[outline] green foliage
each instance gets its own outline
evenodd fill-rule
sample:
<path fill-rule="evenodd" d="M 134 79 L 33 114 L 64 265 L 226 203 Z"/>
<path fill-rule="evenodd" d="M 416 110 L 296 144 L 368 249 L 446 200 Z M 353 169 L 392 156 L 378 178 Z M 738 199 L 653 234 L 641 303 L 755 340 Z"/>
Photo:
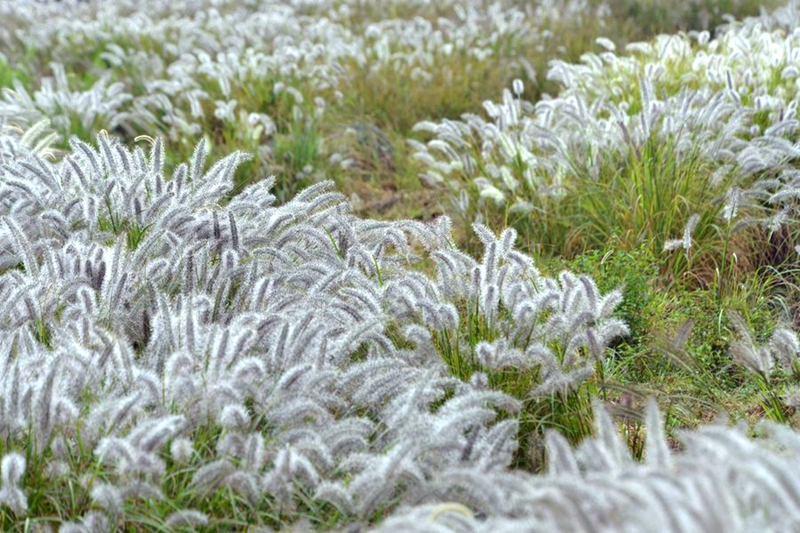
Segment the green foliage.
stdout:
<path fill-rule="evenodd" d="M 0 56 L 0 89 L 4 87 L 12 87 L 15 79 L 24 84 L 30 83 L 27 77 L 21 70 L 12 66 L 3 60 L 2 56 Z"/>
<path fill-rule="evenodd" d="M 643 37 L 661 33 L 674 33 L 678 31 L 701 30 L 712 30 L 725 22 L 724 15 L 731 15 L 737 19 L 757 15 L 761 9 L 770 9 L 777 6 L 779 2 L 758 0 L 689 0 L 679 3 L 674 3 L 661 0 L 611 0 L 606 3 L 615 15 L 614 20 L 624 21 L 625 26 L 639 37 Z"/>
<path fill-rule="evenodd" d="M 614 247 L 610 247 L 605 250 L 590 250 L 570 261 L 553 260 L 549 268 L 561 270 L 565 269 L 589 275 L 596 281 L 600 290 L 604 292 L 618 288 L 622 289 L 623 301 L 617 309 L 617 315 L 629 325 L 630 335 L 620 343 L 630 343 L 646 341 L 646 334 L 654 329 L 660 311 L 659 306 L 663 306 L 664 295 L 657 287 L 659 268 L 658 260 L 647 250 L 641 248 L 626 252 Z"/>
<path fill-rule="evenodd" d="M 612 356 L 608 358 L 605 371 L 607 394 L 618 401 L 624 396 L 643 400 L 647 395 L 657 394 L 669 401 L 674 425 L 691 426 L 724 410 L 736 418 L 750 419 L 765 408 L 760 383 L 732 363 L 729 349 L 736 336 L 725 310 L 734 310 L 741 314 L 747 326 L 759 340 L 771 335 L 781 306 L 769 290 L 775 279 L 762 272 L 727 276 L 738 281 L 729 285 L 720 302 L 716 285 L 700 288 L 689 283 L 678 283 L 662 272 L 660 260 L 653 257 L 649 248 L 641 246 L 629 252 L 622 251 L 615 240 L 604 249 L 587 251 L 570 260 L 559 258 L 547 260 L 546 271 L 555 272 L 565 269 L 591 276 L 603 292 L 621 286 L 623 299 L 616 312 L 630 326 L 631 334 L 615 343 Z M 774 398 L 766 407 L 775 410 Z"/>

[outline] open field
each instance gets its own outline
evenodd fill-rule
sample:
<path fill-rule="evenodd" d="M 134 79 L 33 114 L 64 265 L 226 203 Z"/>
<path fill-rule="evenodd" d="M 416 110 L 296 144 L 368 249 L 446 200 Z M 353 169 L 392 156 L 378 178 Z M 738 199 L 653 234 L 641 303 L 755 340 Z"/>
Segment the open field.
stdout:
<path fill-rule="evenodd" d="M 800 528 L 800 4 L 745 0 L 162 0 L 0 1 L 0 529 L 30 532 L 184 531 L 655 532 L 788 532 Z"/>

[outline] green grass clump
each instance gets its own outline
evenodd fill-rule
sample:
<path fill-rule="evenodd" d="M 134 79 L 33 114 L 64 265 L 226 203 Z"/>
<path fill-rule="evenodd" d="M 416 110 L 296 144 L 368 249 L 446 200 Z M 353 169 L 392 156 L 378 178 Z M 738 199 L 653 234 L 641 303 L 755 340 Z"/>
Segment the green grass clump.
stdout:
<path fill-rule="evenodd" d="M 0 56 L 0 88 L 5 87 L 12 87 L 15 81 L 16 80 L 24 84 L 30 83 L 26 75 L 20 70 L 11 66 Z"/>

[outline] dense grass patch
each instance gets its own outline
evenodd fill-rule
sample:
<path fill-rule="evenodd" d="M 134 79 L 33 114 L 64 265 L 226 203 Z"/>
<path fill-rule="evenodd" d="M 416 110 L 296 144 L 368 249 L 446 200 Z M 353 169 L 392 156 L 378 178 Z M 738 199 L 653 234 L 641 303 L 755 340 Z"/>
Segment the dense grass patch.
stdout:
<path fill-rule="evenodd" d="M 774 5 L 743 0 L 675 2 L 618 0 L 495 1 L 325 0 L 317 3 L 220 1 L 0 2 L 0 514 L 3 530 L 80 532 L 201 530 L 574 531 L 599 523 L 611 530 L 788 531 L 800 524 L 797 462 L 800 395 L 800 242 L 797 152 L 798 20 L 792 6 L 749 19 Z"/>

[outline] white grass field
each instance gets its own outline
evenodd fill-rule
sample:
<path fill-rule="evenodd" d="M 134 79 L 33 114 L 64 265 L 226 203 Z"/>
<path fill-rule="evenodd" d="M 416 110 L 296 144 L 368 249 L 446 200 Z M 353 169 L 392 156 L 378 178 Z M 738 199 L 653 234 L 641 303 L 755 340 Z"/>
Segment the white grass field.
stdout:
<path fill-rule="evenodd" d="M 19 532 L 264 531 L 716 533 L 800 531 L 800 32 L 800 4 L 744 0 L 200 0 L 0 0 L 0 529 Z"/>

